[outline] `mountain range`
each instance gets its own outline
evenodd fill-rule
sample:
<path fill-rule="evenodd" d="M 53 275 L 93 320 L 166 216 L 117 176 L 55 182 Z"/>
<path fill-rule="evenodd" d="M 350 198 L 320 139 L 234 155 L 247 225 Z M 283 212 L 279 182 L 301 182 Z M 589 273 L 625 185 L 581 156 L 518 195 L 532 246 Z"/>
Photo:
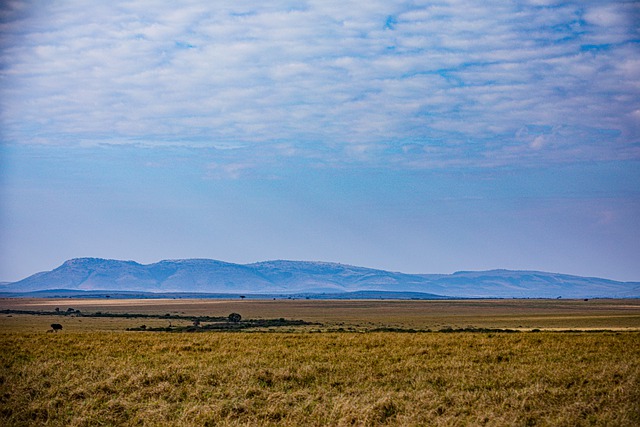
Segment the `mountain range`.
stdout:
<path fill-rule="evenodd" d="M 166 293 L 250 294 L 286 295 L 359 293 L 361 295 L 385 294 L 398 296 L 404 293 L 413 297 L 434 298 L 450 297 L 459 298 L 613 298 L 640 297 L 640 282 L 620 282 L 611 280 L 532 271 L 491 270 L 487 271 L 463 271 L 450 274 L 408 274 L 326 262 L 290 261 L 268 261 L 249 264 L 238 264 L 206 259 L 165 260 L 145 265 L 137 262 L 95 258 L 75 258 L 67 261 L 54 270 L 37 273 L 19 281 L 0 285 L 0 292 L 30 292 L 57 289 L 80 291 L 114 291 Z"/>

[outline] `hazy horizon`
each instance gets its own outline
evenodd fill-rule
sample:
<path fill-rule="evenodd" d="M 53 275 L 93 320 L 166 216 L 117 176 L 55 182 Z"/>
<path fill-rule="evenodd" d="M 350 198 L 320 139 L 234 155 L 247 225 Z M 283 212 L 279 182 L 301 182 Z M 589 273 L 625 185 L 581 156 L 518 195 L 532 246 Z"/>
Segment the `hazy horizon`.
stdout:
<path fill-rule="evenodd" d="M 129 260 L 146 264 L 165 259 L 207 258 L 242 264 L 277 259 L 324 261 L 408 273 L 443 273 L 495 269 L 532 270 L 640 282 L 640 28 L 640 3 L 632 1 L 389 1 L 188 1 L 166 4 L 145 0 L 87 4 L 79 1 L 43 2 L 14 0 L 0 3 L 0 281 L 15 281 L 81 256 Z"/>

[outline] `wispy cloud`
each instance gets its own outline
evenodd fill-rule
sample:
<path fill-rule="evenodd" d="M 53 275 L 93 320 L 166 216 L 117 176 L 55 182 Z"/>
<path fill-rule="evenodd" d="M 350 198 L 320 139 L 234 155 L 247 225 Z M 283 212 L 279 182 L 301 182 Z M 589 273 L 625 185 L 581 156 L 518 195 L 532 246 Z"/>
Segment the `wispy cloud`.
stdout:
<path fill-rule="evenodd" d="M 637 2 L 498 1 L 481 3 L 460 0 L 431 2 L 345 1 L 215 2 L 187 1 L 177 5 L 145 1 L 100 3 L 89 8 L 81 1 L 53 2 L 15 1 L 3 3 L 1 74 L 2 137 L 5 143 L 73 144 L 111 142 L 202 146 L 226 144 L 249 146 L 240 157 L 227 156 L 223 170 L 240 173 L 233 165 L 257 164 L 258 155 L 281 153 L 280 162 L 313 161 L 325 166 L 359 161 L 365 164 L 424 167 L 448 164 L 489 165 L 549 161 L 640 159 L 640 86 L 639 35 L 640 7 Z"/>

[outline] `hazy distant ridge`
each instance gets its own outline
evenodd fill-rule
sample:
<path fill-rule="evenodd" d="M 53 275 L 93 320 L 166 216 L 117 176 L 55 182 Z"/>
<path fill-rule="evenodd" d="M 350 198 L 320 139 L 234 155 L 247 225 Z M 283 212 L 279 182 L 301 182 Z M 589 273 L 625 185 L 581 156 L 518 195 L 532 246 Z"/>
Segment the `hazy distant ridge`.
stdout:
<path fill-rule="evenodd" d="M 165 260 L 157 263 L 145 265 L 136 262 L 93 258 L 70 259 L 54 270 L 35 274 L 22 280 L 2 286 L 0 290 L 25 292 L 52 289 L 132 291 L 147 292 L 179 292 L 292 294 L 310 292 L 338 293 L 363 291 L 418 292 L 451 297 L 500 297 L 504 298 L 549 297 L 577 298 L 598 297 L 631 297 L 640 296 L 640 282 L 619 282 L 611 280 L 532 271 L 497 270 L 474 272 L 459 272 L 447 275 L 435 274 L 407 274 L 326 262 L 288 261 L 268 261 L 242 265 L 207 259 Z"/>

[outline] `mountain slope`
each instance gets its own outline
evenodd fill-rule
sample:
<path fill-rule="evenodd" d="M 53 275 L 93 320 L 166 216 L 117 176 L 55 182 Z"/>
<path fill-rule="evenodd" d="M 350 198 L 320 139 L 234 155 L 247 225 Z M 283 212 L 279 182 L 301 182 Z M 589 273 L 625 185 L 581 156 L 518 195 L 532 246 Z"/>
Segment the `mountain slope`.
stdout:
<path fill-rule="evenodd" d="M 157 263 L 145 265 L 132 261 L 124 261 L 93 258 L 79 258 L 67 261 L 59 267 L 51 271 L 38 273 L 19 281 L 2 286 L 0 290 L 24 292 L 52 289 L 130 291 L 151 292 L 186 292 L 268 294 L 329 293 L 370 291 L 429 293 L 438 296 L 487 298 L 491 297 L 506 298 L 560 297 L 569 298 L 608 297 L 640 297 L 640 282 L 619 282 L 610 280 L 531 271 L 496 270 L 479 272 L 458 272 L 450 275 L 434 274 L 407 274 L 325 262 L 285 261 L 269 261 L 243 265 L 207 259 L 165 260 Z"/>

